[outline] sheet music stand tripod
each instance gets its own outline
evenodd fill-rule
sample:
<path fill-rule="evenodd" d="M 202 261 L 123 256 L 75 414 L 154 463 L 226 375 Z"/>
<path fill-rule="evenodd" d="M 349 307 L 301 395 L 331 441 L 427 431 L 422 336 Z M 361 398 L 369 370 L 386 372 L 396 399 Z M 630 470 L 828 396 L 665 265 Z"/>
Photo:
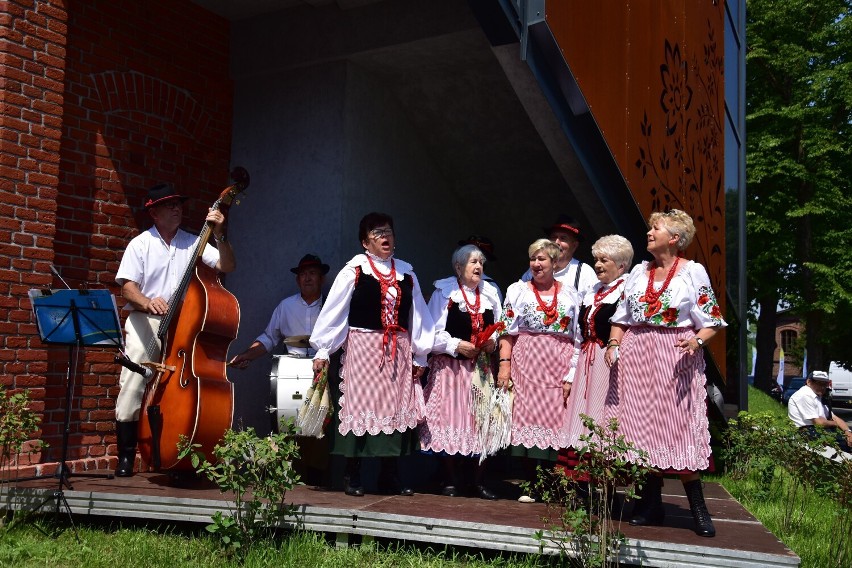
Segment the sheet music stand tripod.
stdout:
<path fill-rule="evenodd" d="M 113 474 L 82 473 L 78 474 L 71 472 L 67 465 L 72 401 L 82 347 L 91 346 L 122 347 L 122 336 L 114 296 L 107 290 L 77 290 L 69 289 L 56 291 L 42 290 L 30 290 L 30 296 L 41 339 L 43 343 L 69 346 L 69 361 L 65 381 L 66 391 L 61 460 L 54 476 L 58 478 L 58 487 L 37 509 L 51 501 L 56 500 L 56 514 L 58 518 L 60 505 L 64 506 L 73 527 L 70 507 L 64 495 L 63 486 L 73 491 L 69 478 L 73 476 L 98 477 L 112 480 Z"/>

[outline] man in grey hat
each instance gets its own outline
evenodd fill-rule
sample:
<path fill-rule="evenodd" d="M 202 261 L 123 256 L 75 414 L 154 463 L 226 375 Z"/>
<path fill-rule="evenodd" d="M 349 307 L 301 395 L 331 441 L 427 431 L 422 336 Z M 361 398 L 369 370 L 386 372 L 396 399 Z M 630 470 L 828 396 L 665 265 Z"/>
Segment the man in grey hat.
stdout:
<path fill-rule="evenodd" d="M 788 417 L 802 430 L 812 437 L 817 437 L 816 426 L 822 427 L 829 431 L 836 432 L 838 445 L 843 452 L 850 452 L 850 444 L 852 444 L 852 433 L 846 422 L 829 410 L 822 400 L 830 382 L 828 374 L 824 371 L 812 371 L 806 380 L 806 384 L 790 397 L 788 404 Z"/>
<path fill-rule="evenodd" d="M 187 198 L 179 194 L 171 184 L 162 183 L 149 188 L 144 206 L 153 221 L 153 226 L 132 239 L 123 255 L 116 277 L 126 303 L 124 310 L 129 312 L 125 325 L 125 353 L 130 360 L 136 363 L 155 361 L 160 357 L 160 344 L 156 336 L 162 316 L 166 314 L 182 277 L 190 263 L 195 261 L 193 254 L 200 238 L 180 228 L 183 218 L 183 204 Z M 135 460 L 139 414 L 146 384 L 145 377 L 124 367 L 121 372 L 115 410 L 118 456 L 117 477 L 132 476 Z M 227 273 L 235 269 L 236 263 L 233 251 L 225 236 L 224 215 L 222 211 L 210 209 L 205 220 L 212 225 L 212 234 L 217 242 L 216 248 L 207 243 L 201 255 L 201 261 L 220 272 Z"/>
<path fill-rule="evenodd" d="M 243 370 L 254 360 L 271 351 L 287 337 L 310 336 L 322 307 L 321 297 L 325 276 L 329 271 L 329 265 L 323 263 L 317 255 L 305 254 L 297 266 L 290 269 L 296 276 L 296 282 L 300 292 L 281 301 L 274 311 L 266 329 L 252 344 L 249 348 L 234 357 L 228 364 Z M 314 354 L 308 352 L 309 347 L 306 340 L 304 346 L 287 345 L 288 353 L 305 356 Z"/>

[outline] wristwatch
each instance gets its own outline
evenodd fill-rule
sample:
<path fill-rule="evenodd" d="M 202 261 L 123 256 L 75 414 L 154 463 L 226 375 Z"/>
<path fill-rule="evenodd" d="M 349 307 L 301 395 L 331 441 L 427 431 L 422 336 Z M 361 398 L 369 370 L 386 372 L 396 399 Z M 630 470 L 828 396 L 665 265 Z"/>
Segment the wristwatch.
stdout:
<path fill-rule="evenodd" d="M 215 233 L 214 232 L 214 236 L 217 241 L 221 243 L 223 243 L 227 241 L 227 236 L 224 232 L 222 235 L 215 235 Z"/>
<path fill-rule="evenodd" d="M 696 336 L 695 338 L 698 346 L 701 347 L 703 347 L 705 343 L 703 339 L 699 337 Z"/>

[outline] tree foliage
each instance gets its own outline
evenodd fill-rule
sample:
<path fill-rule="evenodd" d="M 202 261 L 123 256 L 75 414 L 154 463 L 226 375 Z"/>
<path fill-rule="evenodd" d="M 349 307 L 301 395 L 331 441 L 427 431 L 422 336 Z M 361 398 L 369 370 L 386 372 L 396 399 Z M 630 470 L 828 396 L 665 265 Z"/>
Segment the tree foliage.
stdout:
<path fill-rule="evenodd" d="M 827 329 L 838 332 L 841 314 L 848 315 L 852 298 L 849 283 L 852 276 L 852 197 L 848 188 L 852 165 L 850 158 L 850 110 L 852 106 L 852 21 L 849 17 L 852 0 L 791 0 L 781 3 L 770 0 L 750 0 L 747 4 L 747 95 L 748 285 L 752 305 L 760 306 L 760 319 L 772 320 L 773 326 L 758 321 L 758 385 L 767 379 L 765 369 L 771 369 L 774 346 L 774 310 L 779 301 L 786 303 L 806 323 L 809 368 L 827 368 L 829 361 L 840 357 L 838 336 L 825 333 Z M 852 332 L 844 332 L 846 345 Z"/>

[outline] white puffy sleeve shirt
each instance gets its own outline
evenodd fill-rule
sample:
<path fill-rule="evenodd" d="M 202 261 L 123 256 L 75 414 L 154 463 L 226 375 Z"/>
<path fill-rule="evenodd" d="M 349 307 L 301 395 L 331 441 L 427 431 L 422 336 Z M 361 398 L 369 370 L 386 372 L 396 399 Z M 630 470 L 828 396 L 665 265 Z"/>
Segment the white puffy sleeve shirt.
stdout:
<path fill-rule="evenodd" d="M 121 287 L 128 281 L 133 281 L 138 285 L 142 294 L 149 298 L 161 297 L 170 302 L 171 296 L 177 288 L 193 256 L 199 237 L 179 229 L 170 244 L 166 244 L 154 226 L 131 240 L 122 258 L 115 280 Z M 219 260 L 219 250 L 207 243 L 201 255 L 201 262 L 214 269 Z M 123 308 L 128 311 L 133 310 L 132 304 L 128 303 Z"/>
<path fill-rule="evenodd" d="M 360 267 L 361 277 L 373 277 L 373 272 L 366 254 L 358 254 L 344 266 L 335 279 L 312 332 L 310 342 L 316 352 L 315 359 L 326 360 L 344 344 L 350 329 L 348 322 L 349 308 L 355 285 L 356 267 Z M 398 259 L 394 259 L 397 280 L 402 281 L 407 273 L 412 277 L 412 304 L 407 325 L 400 322 L 407 330 L 410 338 L 414 363 L 424 368 L 427 363 L 427 356 L 431 350 L 434 340 L 434 324 L 416 276 L 411 265 Z M 383 260 L 373 256 L 373 264 L 385 275 L 390 273 L 391 259 Z"/>
<path fill-rule="evenodd" d="M 453 357 L 457 356 L 458 345 L 463 338 L 452 337 L 446 330 L 446 324 L 450 299 L 456 304 L 461 312 L 468 313 L 467 304 L 459 287 L 457 278 L 449 277 L 433 282 L 436 288 L 431 297 L 428 304 L 429 311 L 434 323 L 435 336 L 432 353 L 447 354 Z M 478 286 L 480 294 L 480 304 L 479 313 L 484 313 L 488 308 L 492 310 L 495 322 L 500 321 L 502 310 L 499 294 L 499 290 L 494 284 L 483 279 Z M 475 291 L 465 287 L 468 301 L 472 300 L 475 296 Z M 493 337 L 496 338 L 496 331 Z"/>
<path fill-rule="evenodd" d="M 625 284 L 624 298 L 611 319 L 611 323 L 628 326 L 633 325 L 646 325 L 666 327 L 689 327 L 696 329 L 715 327 L 723 327 L 727 325 L 723 318 L 708 275 L 703 265 L 689 260 L 671 280 L 668 287 L 653 305 L 643 300 L 649 279 L 648 270 L 649 262 L 645 261 L 634 267 Z"/>

